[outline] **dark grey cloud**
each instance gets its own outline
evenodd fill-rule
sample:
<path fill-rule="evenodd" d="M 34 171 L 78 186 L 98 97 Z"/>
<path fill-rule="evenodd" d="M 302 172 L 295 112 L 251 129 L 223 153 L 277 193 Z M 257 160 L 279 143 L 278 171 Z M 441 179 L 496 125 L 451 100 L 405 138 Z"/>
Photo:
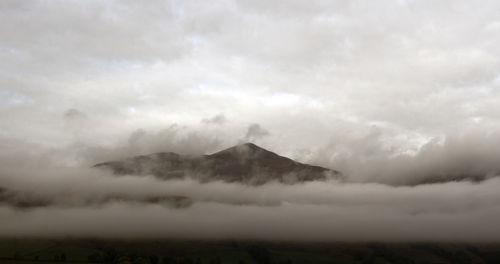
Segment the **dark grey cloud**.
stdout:
<path fill-rule="evenodd" d="M 71 108 L 64 112 L 64 118 L 71 120 L 85 118 L 85 114 L 78 110 L 73 108 Z"/>
<path fill-rule="evenodd" d="M 218 125 L 222 125 L 223 124 L 227 121 L 225 116 L 223 114 L 220 114 L 216 115 L 211 118 L 206 118 L 202 119 L 202 123 Z"/>
<path fill-rule="evenodd" d="M 245 136 L 245 140 L 250 141 L 259 139 L 270 135 L 270 134 L 267 130 L 263 128 L 258 124 L 254 123 L 254 124 L 249 125 Z"/>

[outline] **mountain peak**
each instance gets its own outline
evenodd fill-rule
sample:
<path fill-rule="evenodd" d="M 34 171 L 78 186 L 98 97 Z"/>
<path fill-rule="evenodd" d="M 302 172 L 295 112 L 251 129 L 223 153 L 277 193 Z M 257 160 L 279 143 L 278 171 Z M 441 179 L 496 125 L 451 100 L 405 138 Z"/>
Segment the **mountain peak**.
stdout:
<path fill-rule="evenodd" d="M 271 152 L 253 143 L 249 142 L 246 143 L 240 144 L 228 149 L 228 150 L 233 148 L 237 149 L 241 151 L 249 151 L 254 152 L 258 151 L 263 152 Z"/>
<path fill-rule="evenodd" d="M 243 146 L 254 149 L 260 149 L 264 150 L 263 148 L 253 143 L 249 142 L 245 143 L 239 145 L 242 146 Z"/>
<path fill-rule="evenodd" d="M 248 142 L 246 143 L 240 144 L 220 151 L 212 154 L 208 156 L 214 157 L 225 156 L 241 156 L 249 158 L 252 157 L 264 155 L 278 155 L 261 147 L 253 143 Z"/>
<path fill-rule="evenodd" d="M 251 184 L 262 184 L 271 181 L 289 182 L 287 183 L 319 180 L 323 180 L 331 176 L 338 178 L 340 177 L 339 172 L 325 168 L 301 163 L 267 150 L 253 143 L 247 142 L 220 151 L 210 155 L 194 156 L 182 156 L 174 153 L 166 154 L 167 153 L 136 157 L 122 161 L 105 162 L 95 165 L 95 167 L 108 168 L 112 169 L 115 174 L 130 174 L 143 175 L 152 174 L 160 178 L 165 179 L 182 178 L 186 176 L 197 177 L 205 181 L 212 180 L 220 180 L 228 182 L 237 182 Z"/>

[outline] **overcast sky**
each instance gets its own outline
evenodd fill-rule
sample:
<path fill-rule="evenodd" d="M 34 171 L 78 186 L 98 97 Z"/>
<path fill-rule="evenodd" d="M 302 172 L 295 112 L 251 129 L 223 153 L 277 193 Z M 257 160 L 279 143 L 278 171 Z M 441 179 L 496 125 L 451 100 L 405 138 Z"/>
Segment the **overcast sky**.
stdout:
<path fill-rule="evenodd" d="M 353 182 L 371 182 L 366 189 L 381 188 L 373 182 L 396 185 L 435 175 L 498 175 L 500 167 L 500 1 L 413 1 L 409 0 L 389 1 L 250 0 L 232 1 L 27 1 L 0 1 L 0 176 L 4 182 L 20 173 L 23 179 L 48 177 L 57 168 L 86 168 L 95 163 L 124 157 L 161 151 L 173 151 L 183 154 L 205 154 L 248 141 L 294 159 L 339 170 Z M 465 185 L 474 193 L 483 192 L 482 188 Z M 494 202 L 476 202 L 482 206 L 497 204 L 494 196 Z M 482 223 L 484 215 L 479 214 L 474 224 Z M 498 219 L 497 207 L 492 207 L 493 218 Z M 498 235 L 486 227 L 483 234 Z M 446 185 L 452 194 L 455 186 Z"/>
<path fill-rule="evenodd" d="M 461 143 L 488 138 L 496 144 L 500 125 L 500 22 L 498 1 L 300 1 L 271 1 L 76 1 L 1 1 L 0 6 L 0 138 L 3 149 L 9 152 L 26 144 L 29 150 L 65 150 L 58 159 L 69 164 L 100 161 L 120 156 L 103 150 L 120 148 L 121 156 L 160 151 L 175 151 L 191 154 L 209 153 L 245 141 L 251 141 L 292 158 L 348 171 L 354 161 L 420 154 L 423 145 L 443 145 L 449 138 Z"/>
<path fill-rule="evenodd" d="M 232 145 L 245 138 L 249 126 L 255 123 L 268 132 L 251 139 L 278 151 L 296 151 L 302 148 L 316 148 L 341 141 L 346 137 L 357 139 L 376 133 L 391 152 L 414 152 L 423 144 L 434 138 L 442 139 L 449 134 L 478 130 L 487 135 L 499 129 L 500 4 L 496 1 L 282 1 L 49 1 L 2 1 L 0 8 L 0 103 L 1 138 L 28 142 L 57 148 L 78 142 L 111 145 L 128 138 L 137 128 L 151 134 L 177 125 L 179 133 L 198 132 L 218 138 L 221 147 Z"/>

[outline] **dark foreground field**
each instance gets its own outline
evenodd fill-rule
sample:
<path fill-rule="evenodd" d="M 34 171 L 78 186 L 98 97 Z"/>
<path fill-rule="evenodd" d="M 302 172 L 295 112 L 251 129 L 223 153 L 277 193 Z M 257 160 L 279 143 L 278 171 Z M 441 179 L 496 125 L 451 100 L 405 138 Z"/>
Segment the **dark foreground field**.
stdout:
<path fill-rule="evenodd" d="M 163 240 L 106 240 L 84 239 L 0 239 L 0 263 L 23 263 L 27 264 L 44 263 L 117 263 L 174 264 L 217 264 L 221 263 L 272 264 L 305 263 L 309 264 L 322 263 L 413 263 L 417 264 L 424 263 L 500 263 L 500 244 L 465 244 L 443 243 L 300 243 L 278 242 L 236 241 L 185 241 Z"/>

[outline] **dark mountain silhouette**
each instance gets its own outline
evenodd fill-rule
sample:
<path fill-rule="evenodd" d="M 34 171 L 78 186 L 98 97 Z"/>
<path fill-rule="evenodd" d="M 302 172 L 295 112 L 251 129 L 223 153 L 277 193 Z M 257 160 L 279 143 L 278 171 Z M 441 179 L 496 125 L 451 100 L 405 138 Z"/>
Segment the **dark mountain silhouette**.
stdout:
<path fill-rule="evenodd" d="M 329 178 L 340 178 L 340 172 L 322 167 L 300 163 L 262 148 L 252 143 L 246 143 L 223 150 L 210 155 L 192 156 L 181 155 L 171 152 L 164 152 L 134 157 L 120 161 L 103 162 L 95 165 L 93 167 L 111 169 L 115 174 L 122 175 L 126 174 L 141 175 L 153 175 L 162 179 L 169 179 L 182 178 L 188 176 L 204 181 L 221 180 L 227 182 L 235 182 L 256 185 L 272 181 L 287 183 L 321 180 Z"/>
<path fill-rule="evenodd" d="M 86 205 L 90 206 L 95 205 L 100 205 L 111 202 L 131 202 L 139 204 L 158 204 L 172 208 L 184 208 L 191 205 L 192 201 L 189 197 L 176 195 L 170 195 L 166 194 L 162 195 L 148 195 L 144 196 L 136 195 L 127 195 L 110 193 L 103 196 L 89 198 L 74 196 L 61 196 L 36 193 L 25 190 L 17 190 L 0 187 L 0 205 L 7 205 L 19 209 L 25 209 L 41 207 L 54 206 L 68 207 L 77 205 L 80 206 Z"/>

